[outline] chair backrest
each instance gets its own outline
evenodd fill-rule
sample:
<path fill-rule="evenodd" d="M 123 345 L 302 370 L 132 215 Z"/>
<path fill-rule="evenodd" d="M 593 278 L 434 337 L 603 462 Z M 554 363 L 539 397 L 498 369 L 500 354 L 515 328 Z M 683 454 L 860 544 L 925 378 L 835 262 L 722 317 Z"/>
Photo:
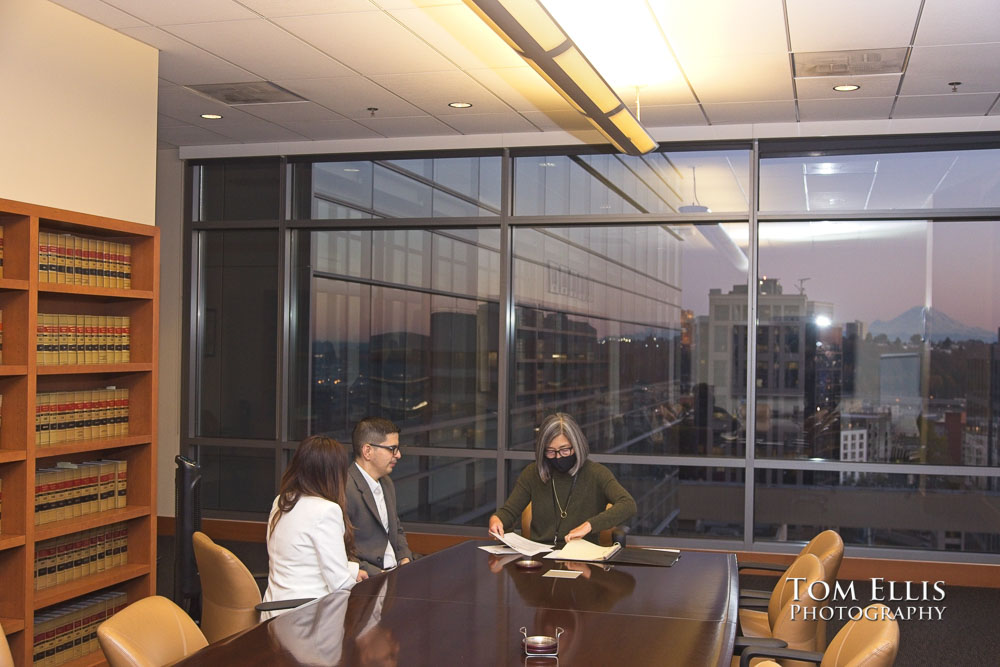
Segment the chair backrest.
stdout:
<path fill-rule="evenodd" d="M 825 652 L 820 667 L 853 667 L 863 665 L 867 667 L 891 667 L 895 660 L 899 645 L 899 634 L 898 623 L 893 617 L 889 608 L 884 605 L 875 603 L 866 608 L 858 618 L 848 621 L 832 640 Z"/>
<path fill-rule="evenodd" d="M 816 648 L 816 626 L 819 618 L 816 612 L 821 602 L 813 599 L 809 593 L 813 584 L 823 580 L 824 570 L 819 560 L 814 554 L 801 554 L 784 573 L 770 596 L 768 607 L 768 620 L 772 637 L 783 640 L 787 643 L 789 648 L 812 651 Z M 819 589 L 814 591 L 817 597 L 821 597 Z"/>
<path fill-rule="evenodd" d="M 830 530 L 825 530 L 814 537 L 803 549 L 799 554 L 811 553 L 819 559 L 824 569 L 824 581 L 832 588 L 837 577 L 844 553 L 844 544 L 842 539 L 836 531 Z"/>
<path fill-rule="evenodd" d="M 161 595 L 139 599 L 98 626 L 98 640 L 110 667 L 161 667 L 178 661 L 194 653 L 208 644 L 206 638 L 189 616 L 180 607 Z"/>
<path fill-rule="evenodd" d="M 14 667 L 13 658 L 5 635 L 2 626 L 0 626 L 0 667 Z"/>
<path fill-rule="evenodd" d="M 260 590 L 253 576 L 241 561 L 229 550 L 215 543 L 205 533 L 194 532 L 192 540 L 201 581 L 202 601 L 202 612 L 201 629 L 209 642 L 214 642 L 256 625 L 260 619 L 255 607 L 261 600 Z"/>
<path fill-rule="evenodd" d="M 527 539 L 531 539 L 531 534 L 530 527 L 532 516 L 532 506 L 530 501 L 522 512 L 521 522 L 522 536 Z M 611 546 L 613 542 L 612 533 L 613 529 L 608 529 L 603 531 L 599 535 L 599 543 L 606 546 Z M 607 503 L 606 509 L 611 507 L 612 503 Z"/>

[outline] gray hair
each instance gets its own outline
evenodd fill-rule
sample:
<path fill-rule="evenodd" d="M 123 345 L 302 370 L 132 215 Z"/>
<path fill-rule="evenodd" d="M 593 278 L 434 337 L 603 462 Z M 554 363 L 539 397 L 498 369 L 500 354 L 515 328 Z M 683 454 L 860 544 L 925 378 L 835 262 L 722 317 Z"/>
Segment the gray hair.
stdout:
<path fill-rule="evenodd" d="M 565 436 L 572 446 L 577 457 L 577 461 L 568 474 L 575 475 L 585 463 L 589 455 L 589 446 L 586 437 L 577 423 L 569 414 L 559 412 L 546 417 L 538 427 L 535 448 L 537 466 L 539 475 L 544 484 L 551 478 L 551 469 L 545 454 L 546 447 L 557 437 L 561 435 Z"/>

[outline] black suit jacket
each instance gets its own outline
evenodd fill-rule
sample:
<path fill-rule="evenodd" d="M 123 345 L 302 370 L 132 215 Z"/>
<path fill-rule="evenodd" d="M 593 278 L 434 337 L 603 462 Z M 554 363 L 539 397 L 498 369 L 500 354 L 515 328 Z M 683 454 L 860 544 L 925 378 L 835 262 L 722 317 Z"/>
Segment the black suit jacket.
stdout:
<path fill-rule="evenodd" d="M 382 572 L 384 555 L 387 543 L 391 542 L 397 561 L 412 557 L 406 538 L 405 532 L 400 523 L 396 507 L 396 496 L 394 486 L 390 478 L 386 475 L 379 480 L 385 501 L 389 527 L 388 531 L 383 527 L 372 491 L 356 463 L 349 465 L 346 493 L 348 515 L 354 530 L 355 554 L 362 569 L 371 574 Z"/>

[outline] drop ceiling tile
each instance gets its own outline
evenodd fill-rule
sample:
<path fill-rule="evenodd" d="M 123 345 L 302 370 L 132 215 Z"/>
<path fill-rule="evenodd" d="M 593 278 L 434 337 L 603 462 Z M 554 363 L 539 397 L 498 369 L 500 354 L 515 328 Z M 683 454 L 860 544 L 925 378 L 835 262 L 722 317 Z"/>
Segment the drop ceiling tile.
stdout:
<path fill-rule="evenodd" d="M 254 18 L 254 14 L 239 3 L 231 0 L 163 1 L 137 0 L 105 0 L 111 5 L 134 16 L 138 17 L 151 24 L 159 26 L 183 23 L 193 23 Z"/>
<path fill-rule="evenodd" d="M 1000 35 L 1000 13 L 995 0 L 962 0 L 960 10 L 957 10 L 955 0 L 925 0 L 919 27 L 914 44 L 918 46 L 981 43 L 997 41 Z"/>
<path fill-rule="evenodd" d="M 357 119 L 358 122 L 380 134 L 387 137 L 432 136 L 454 135 L 459 133 L 433 117 L 426 116 L 419 116 L 415 117 L 381 118 L 373 118 Z"/>
<path fill-rule="evenodd" d="M 463 0 L 372 0 L 373 4 L 377 5 L 386 10 L 405 9 L 417 7 L 420 8 L 440 6 L 464 5 Z"/>
<path fill-rule="evenodd" d="M 787 54 L 755 54 L 736 59 L 722 58 L 706 58 L 690 64 L 685 70 L 696 95 L 702 103 L 753 102 L 777 100 L 791 100 L 793 97 L 789 59 Z"/>
<path fill-rule="evenodd" d="M 795 106 L 793 101 L 786 101 L 749 102 L 741 103 L 708 103 L 702 104 L 711 124 L 754 123 L 795 122 Z"/>
<path fill-rule="evenodd" d="M 314 78 L 352 75 L 352 71 L 318 50 L 271 23 L 262 19 L 231 21 L 171 26 L 164 29 L 169 32 L 251 72 L 267 80 L 283 78 Z"/>
<path fill-rule="evenodd" d="M 840 0 L 835 3 L 819 3 L 814 0 L 786 0 L 791 47 L 793 52 L 867 49 L 908 46 L 914 30 L 921 0 Z"/>
<path fill-rule="evenodd" d="M 375 8 L 369 0 L 238 0 L 245 6 L 265 17 L 271 18 L 293 16 L 305 16 L 317 14 L 327 14 L 347 12 L 370 11 Z"/>
<path fill-rule="evenodd" d="M 1000 115 L 1000 95 L 995 100 L 991 109 L 989 113 L 990 116 L 995 116 Z"/>
<path fill-rule="evenodd" d="M 897 74 L 882 74 L 851 77 L 800 77 L 795 79 L 796 93 L 799 100 L 824 99 L 853 99 L 887 97 L 895 96 L 899 83 L 901 75 Z M 833 90 L 833 86 L 842 84 L 856 84 L 861 86 L 860 90 L 839 93 Z"/>
<path fill-rule="evenodd" d="M 184 85 L 243 82 L 260 80 L 260 77 L 217 57 L 158 28 L 153 27 L 123 28 L 121 32 L 160 50 L 159 59 L 159 76 L 175 84 Z"/>
<path fill-rule="evenodd" d="M 240 105 L 239 110 L 259 118 L 287 126 L 290 122 L 303 121 L 323 121 L 346 120 L 343 116 L 339 115 L 320 105 L 308 101 L 304 102 L 294 102 L 267 104 Z"/>
<path fill-rule="evenodd" d="M 370 77 L 373 81 L 417 107 L 433 115 L 468 114 L 468 110 L 448 107 L 449 102 L 468 102 L 473 104 L 474 113 L 500 113 L 510 111 L 510 107 L 495 96 L 464 72 L 453 70 L 453 71 L 399 75 L 380 75 Z"/>
<path fill-rule="evenodd" d="M 186 122 L 161 113 L 157 117 L 157 128 L 178 127 L 182 127 L 190 124 Z"/>
<path fill-rule="evenodd" d="M 846 98 L 803 100 L 799 100 L 799 113 L 801 122 L 824 121 L 833 121 L 849 119 L 854 120 L 869 120 L 888 119 L 895 97 L 883 97 L 881 98 Z"/>
<path fill-rule="evenodd" d="M 969 94 L 954 93 L 945 95 L 907 96 L 902 96 L 898 99 L 892 118 L 910 118 L 956 116 L 976 116 L 985 115 L 996 98 L 996 94 L 989 93 Z"/>
<path fill-rule="evenodd" d="M 79 14 L 111 28 L 117 29 L 147 25 L 145 21 L 120 10 L 101 0 L 51 0 L 55 3 Z"/>
<path fill-rule="evenodd" d="M 687 82 L 682 78 L 678 78 L 673 82 L 641 86 L 638 91 L 639 102 L 642 107 L 651 106 L 671 106 L 689 104 L 695 104 L 696 100 Z M 634 111 L 636 104 L 636 96 L 637 92 L 635 86 L 615 87 L 615 91 L 623 102 Z"/>
<path fill-rule="evenodd" d="M 240 143 L 239 141 L 193 125 L 186 125 L 176 127 L 162 128 L 158 130 L 158 140 L 175 146 L 196 145 L 206 145 Z"/>
<path fill-rule="evenodd" d="M 947 84 L 953 81 L 963 82 L 958 92 L 963 94 L 1000 91 L 1000 69 L 995 65 L 1000 59 L 1000 43 L 987 44 L 925 47 L 913 48 L 901 90 L 902 95 L 931 95 L 948 93 L 952 90 Z"/>
<path fill-rule="evenodd" d="M 274 82 L 287 89 L 349 118 L 369 118 L 371 115 L 367 107 L 377 107 L 377 118 L 408 117 L 421 115 L 422 111 L 371 81 L 360 76 L 346 77 L 311 79 L 281 80 Z"/>
<path fill-rule="evenodd" d="M 516 67 L 524 65 L 524 61 L 517 53 L 468 7 L 461 3 L 456 5 L 440 6 L 405 10 L 391 11 L 391 15 L 461 69 L 470 69 L 492 67 Z"/>
<path fill-rule="evenodd" d="M 705 126 L 707 122 L 699 104 L 693 104 L 687 105 L 655 106 L 641 106 L 641 123 L 645 128 L 698 125 Z"/>
<path fill-rule="evenodd" d="M 534 125 L 543 131 L 570 131 L 591 130 L 595 129 L 588 119 L 573 109 L 567 110 L 553 110 L 541 112 L 528 111 L 522 112 L 523 116 Z"/>
<path fill-rule="evenodd" d="M 312 140 L 324 140 L 370 138 L 377 138 L 382 135 L 353 121 L 344 119 L 345 120 L 321 120 L 295 121 L 282 123 L 283 126 Z"/>
<path fill-rule="evenodd" d="M 521 115 L 515 112 L 501 113 L 472 114 L 458 115 L 450 115 L 442 119 L 449 125 L 463 134 L 512 133 L 519 132 L 535 132 L 540 130 Z"/>
<path fill-rule="evenodd" d="M 277 18 L 275 22 L 356 71 L 366 75 L 387 74 L 400 74 L 431 71 L 445 71 L 454 67 L 451 63 L 423 41 L 384 13 L 376 11 L 299 17 Z"/>
<path fill-rule="evenodd" d="M 175 87 L 161 90 L 159 94 L 159 107 L 160 113 L 241 142 L 288 141 L 303 140 L 303 136 L 241 110 L 204 97 L 184 87 Z M 216 113 L 222 115 L 222 119 L 211 120 L 199 117 L 204 113 Z"/>
<path fill-rule="evenodd" d="M 738 56 L 767 53 L 788 53 L 781 0 L 702 0 L 698 2 L 654 2 L 650 5 L 682 66 L 696 59 L 707 57 Z"/>
<path fill-rule="evenodd" d="M 528 65 L 518 67 L 494 69 L 478 69 L 466 71 L 469 75 L 517 111 L 547 111 L 554 110 L 565 111 L 571 109 L 569 103 L 536 72 Z"/>

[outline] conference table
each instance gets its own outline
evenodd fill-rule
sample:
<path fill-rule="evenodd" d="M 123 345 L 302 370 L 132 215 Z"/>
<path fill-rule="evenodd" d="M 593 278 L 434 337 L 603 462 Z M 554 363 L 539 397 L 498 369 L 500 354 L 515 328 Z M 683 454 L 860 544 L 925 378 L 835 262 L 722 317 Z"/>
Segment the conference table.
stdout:
<path fill-rule="evenodd" d="M 515 556 L 496 556 L 477 548 L 491 542 L 464 542 L 357 584 L 352 591 L 332 594 L 207 647 L 180 663 L 187 667 L 229 665 L 505 665 L 722 666 L 730 663 L 737 624 L 737 566 L 734 554 L 684 551 L 672 567 L 564 562 L 542 559 L 543 566 L 529 570 L 517 566 Z M 529 635 L 553 635 L 562 627 L 557 658 L 528 657 L 522 647 L 522 626 Z M 548 570 L 580 571 L 573 579 L 544 576 Z"/>

